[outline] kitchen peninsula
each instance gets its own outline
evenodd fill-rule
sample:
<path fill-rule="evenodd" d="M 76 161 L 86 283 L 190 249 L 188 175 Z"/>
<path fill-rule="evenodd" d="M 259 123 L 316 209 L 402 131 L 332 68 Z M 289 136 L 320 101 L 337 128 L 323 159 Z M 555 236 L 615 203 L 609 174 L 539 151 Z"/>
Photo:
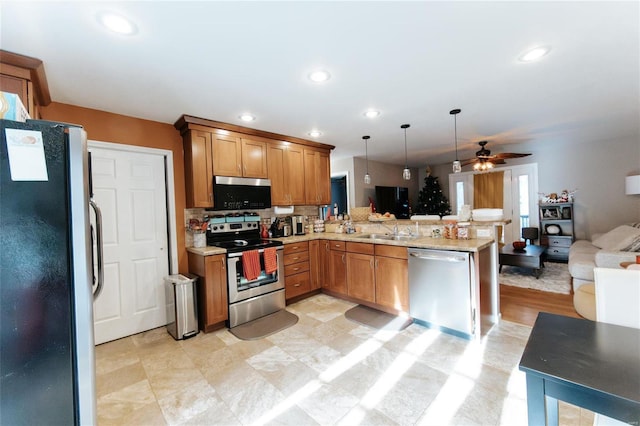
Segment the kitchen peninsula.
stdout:
<path fill-rule="evenodd" d="M 409 304 L 411 298 L 408 269 L 410 263 L 408 249 L 439 250 L 468 255 L 469 300 L 460 303 L 468 303 L 470 323 L 467 331 L 447 330 L 468 338 L 478 338 L 486 334 L 499 319 L 499 293 L 496 227 L 507 225 L 508 221 L 476 223 L 471 231 L 473 238 L 462 240 L 405 235 L 403 230 L 416 225 L 416 221 L 400 220 L 396 224 L 402 233 L 395 239 L 379 223 L 365 222 L 354 222 L 360 232 L 348 234 L 332 232 L 313 233 L 276 239 L 284 243 L 284 273 L 287 304 L 320 292 L 395 314 L 409 314 Z M 198 259 L 224 254 L 226 250 L 210 246 L 202 248 L 188 248 L 190 264 Z M 421 234 L 431 235 L 430 227 L 439 224 L 420 220 L 417 227 Z M 212 285 L 211 280 L 206 277 L 207 286 Z M 227 287 L 225 282 L 220 282 L 216 285 Z M 425 325 L 435 326 L 439 324 L 429 323 Z M 484 236 L 477 238 L 478 233 Z"/>

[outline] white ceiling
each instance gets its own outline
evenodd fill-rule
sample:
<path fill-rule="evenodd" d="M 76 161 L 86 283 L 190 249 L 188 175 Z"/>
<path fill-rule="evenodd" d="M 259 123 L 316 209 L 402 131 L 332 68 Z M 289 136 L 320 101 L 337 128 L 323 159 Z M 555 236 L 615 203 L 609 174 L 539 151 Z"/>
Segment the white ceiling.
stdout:
<path fill-rule="evenodd" d="M 454 160 L 453 108 L 462 108 L 458 118 L 459 159 L 471 158 L 480 140 L 487 139 L 494 154 L 505 150 L 499 145 L 525 142 L 580 143 L 639 137 L 640 17 L 639 2 L 359 2 L 183 2 L 49 2 L 1 1 L 1 49 L 42 59 L 54 101 L 173 124 L 183 114 L 242 125 L 237 116 L 246 111 L 258 116 L 248 127 L 309 139 L 307 132 L 316 127 L 324 134 L 315 140 L 337 146 L 332 158 L 364 156 L 363 135 L 370 135 L 369 159 L 403 165 L 404 159 L 402 123 L 411 123 L 407 133 L 410 167 L 447 162 Z M 112 35 L 97 23 L 96 13 L 113 10 L 135 21 L 139 30 L 135 36 Z M 551 53 L 538 62 L 526 64 L 516 60 L 521 53 L 535 45 L 551 45 Z M 322 85 L 311 83 L 306 76 L 317 67 L 331 72 L 332 80 Z M 367 108 L 379 109 L 382 115 L 373 121 L 362 116 Z"/>

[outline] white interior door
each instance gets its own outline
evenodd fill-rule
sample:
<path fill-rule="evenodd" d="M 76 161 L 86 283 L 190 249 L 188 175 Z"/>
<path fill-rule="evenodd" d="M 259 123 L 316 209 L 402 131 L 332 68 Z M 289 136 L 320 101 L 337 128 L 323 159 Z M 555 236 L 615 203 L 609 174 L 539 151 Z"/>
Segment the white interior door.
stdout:
<path fill-rule="evenodd" d="M 94 198 L 102 210 L 104 259 L 104 289 L 94 303 L 94 327 L 96 344 L 102 343 L 165 325 L 167 320 L 164 286 L 164 277 L 168 275 L 169 263 L 167 216 L 167 197 L 165 159 L 163 155 L 144 152 L 120 150 L 113 144 L 113 149 L 92 147 L 90 143 L 89 150 L 92 154 L 92 170 Z"/>

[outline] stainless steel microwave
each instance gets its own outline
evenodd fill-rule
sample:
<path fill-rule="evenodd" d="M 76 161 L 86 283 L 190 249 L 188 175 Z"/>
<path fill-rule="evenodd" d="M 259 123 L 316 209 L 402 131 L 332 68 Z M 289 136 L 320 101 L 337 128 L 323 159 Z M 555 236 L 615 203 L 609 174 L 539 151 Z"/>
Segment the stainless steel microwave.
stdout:
<path fill-rule="evenodd" d="M 214 210 L 231 210 L 254 209 L 263 209 L 271 207 L 271 181 L 268 179 L 261 179 L 218 176 L 213 176 L 213 183 Z"/>

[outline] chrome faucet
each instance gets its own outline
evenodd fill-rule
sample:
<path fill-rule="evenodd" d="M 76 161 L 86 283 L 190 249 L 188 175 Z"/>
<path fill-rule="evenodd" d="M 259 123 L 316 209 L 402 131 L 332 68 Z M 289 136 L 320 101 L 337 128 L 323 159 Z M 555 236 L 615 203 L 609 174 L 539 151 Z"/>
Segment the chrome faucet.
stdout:
<path fill-rule="evenodd" d="M 398 236 L 399 234 L 397 222 L 397 220 L 395 220 L 395 225 L 394 223 L 393 229 L 389 228 L 388 226 L 381 222 L 377 223 L 389 231 L 395 236 Z"/>

